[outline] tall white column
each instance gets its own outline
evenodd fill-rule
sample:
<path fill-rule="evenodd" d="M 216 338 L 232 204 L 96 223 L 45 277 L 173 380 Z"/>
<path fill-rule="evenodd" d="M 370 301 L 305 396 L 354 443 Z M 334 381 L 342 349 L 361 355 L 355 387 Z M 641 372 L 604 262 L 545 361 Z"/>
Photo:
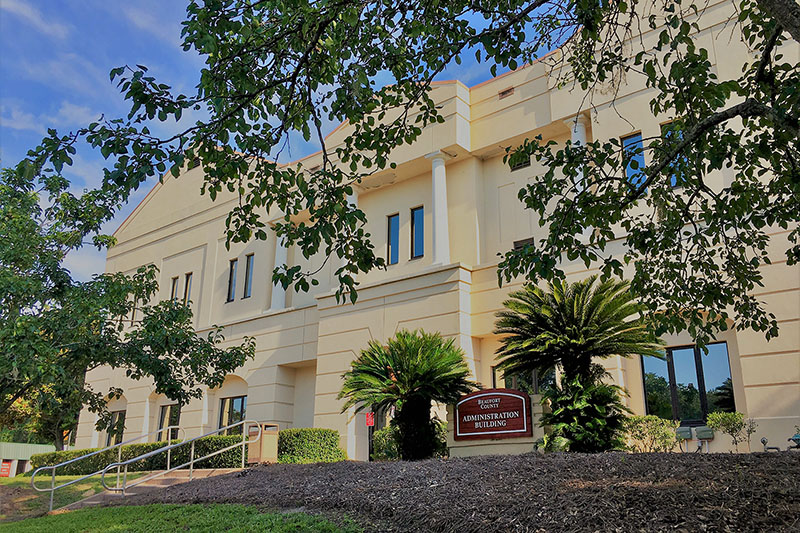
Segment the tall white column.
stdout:
<path fill-rule="evenodd" d="M 586 131 L 588 122 L 587 116 L 583 114 L 579 114 L 565 122 L 570 129 L 571 135 L 571 143 L 575 146 L 585 145 L 587 141 L 587 135 Z M 583 169 L 581 168 L 578 172 L 576 179 L 579 184 L 583 184 Z M 579 185 L 579 190 L 582 190 L 582 185 Z"/>
<path fill-rule="evenodd" d="M 438 151 L 425 156 L 432 161 L 432 196 L 431 209 L 432 231 L 432 265 L 450 264 L 450 250 L 448 220 L 447 189 L 445 161 L 448 155 L 443 152 Z"/>
<path fill-rule="evenodd" d="M 273 284 L 270 309 L 275 310 L 285 309 L 286 305 L 286 291 L 281 284 Z M 284 239 L 276 236 L 275 260 L 274 264 L 276 268 L 287 264 L 288 258 L 288 250 L 286 245 Z"/>
<path fill-rule="evenodd" d="M 91 429 L 92 430 L 91 437 L 90 448 L 97 448 L 99 443 L 99 439 L 100 433 L 96 428 L 97 423 L 99 419 L 99 415 L 94 412 Z"/>
<path fill-rule="evenodd" d="M 142 428 L 142 435 L 146 435 L 149 431 L 150 415 L 150 401 L 149 397 L 145 399 L 144 414 Z"/>

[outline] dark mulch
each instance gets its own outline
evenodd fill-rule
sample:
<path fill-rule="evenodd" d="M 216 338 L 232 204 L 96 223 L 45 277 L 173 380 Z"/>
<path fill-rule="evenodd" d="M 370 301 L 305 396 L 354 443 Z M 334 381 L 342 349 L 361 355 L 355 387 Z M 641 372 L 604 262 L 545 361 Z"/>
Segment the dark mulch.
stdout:
<path fill-rule="evenodd" d="M 300 509 L 332 515 L 347 515 L 363 523 L 368 531 L 440 531 L 444 532 L 533 531 L 800 531 L 800 452 L 766 454 L 630 454 L 614 453 L 594 455 L 565 454 L 508 456 L 493 456 L 408 463 L 348 463 L 308 465 L 264 465 L 242 472 L 169 487 L 126 499 L 126 504 L 228 502 L 252 504 L 271 509 Z"/>

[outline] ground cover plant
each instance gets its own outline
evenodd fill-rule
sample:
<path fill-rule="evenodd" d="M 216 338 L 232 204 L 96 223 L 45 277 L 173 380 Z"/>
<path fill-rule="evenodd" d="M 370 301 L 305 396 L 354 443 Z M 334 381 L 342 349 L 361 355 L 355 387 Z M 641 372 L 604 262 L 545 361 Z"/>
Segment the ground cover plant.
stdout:
<path fill-rule="evenodd" d="M 17 476 L 13 478 L 0 478 L 0 521 L 17 520 L 28 517 L 46 514 L 49 509 L 49 493 L 37 492 L 30 488 L 30 476 Z M 54 494 L 54 508 L 59 508 L 89 496 L 103 491 L 99 477 L 94 477 L 58 490 Z M 71 481 L 81 476 L 55 476 L 56 485 Z M 51 478 L 47 477 L 46 479 L 37 479 L 37 484 L 43 487 L 48 486 Z M 128 479 L 135 479 L 144 474 L 137 473 L 128 475 Z"/>
<path fill-rule="evenodd" d="M 268 504 L 275 509 L 304 509 L 308 511 L 347 514 L 370 531 L 483 532 L 542 531 L 550 532 L 643 531 L 790 531 L 795 529 L 800 511 L 800 453 L 707 454 L 667 453 L 635 454 L 613 452 L 601 454 L 525 454 L 517 456 L 494 456 L 371 463 L 353 462 L 307 465 L 263 465 L 248 470 L 243 474 L 230 474 L 165 488 L 129 498 L 126 503 L 217 503 Z"/>
<path fill-rule="evenodd" d="M 432 457 L 437 449 L 437 432 L 436 423 L 431 416 L 432 403 L 451 404 L 478 386 L 468 379 L 470 373 L 462 350 L 456 346 L 453 339 L 444 340 L 439 333 L 401 330 L 385 345 L 373 340 L 351 364 L 351 368 L 342 377 L 344 382 L 338 398 L 345 399 L 342 408 L 342 413 L 353 407 L 356 412 L 371 408 L 374 412 L 386 411 L 391 407 L 395 407 L 395 415 L 392 423 L 397 425 L 399 452 L 403 460 L 414 460 Z"/>
<path fill-rule="evenodd" d="M 337 524 L 326 519 L 301 513 L 282 514 L 278 513 L 263 513 L 253 506 L 233 505 L 157 505 L 152 505 L 121 508 L 91 508 L 26 520 L 11 524 L 0 524 L 0 532 L 17 533 L 56 531 L 63 533 L 104 533 L 108 531 L 138 533 L 150 533 L 156 531 L 175 531 L 212 532 L 225 531 L 235 533 L 243 533 L 255 531 L 268 531 L 276 533 L 318 533 L 356 533 L 362 530 L 351 523 Z"/>

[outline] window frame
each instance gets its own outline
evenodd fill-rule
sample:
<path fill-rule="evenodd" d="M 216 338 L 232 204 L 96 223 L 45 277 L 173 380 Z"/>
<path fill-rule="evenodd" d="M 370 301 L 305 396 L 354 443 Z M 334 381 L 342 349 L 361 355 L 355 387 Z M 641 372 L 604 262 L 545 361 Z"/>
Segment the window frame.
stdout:
<path fill-rule="evenodd" d="M 424 250 L 425 246 L 424 235 L 424 204 L 410 209 L 411 228 L 410 251 L 410 259 L 412 260 L 424 257 Z M 416 230 L 415 213 L 421 212 L 422 219 L 421 252 L 415 256 L 416 234 Z"/>
<path fill-rule="evenodd" d="M 175 301 L 178 299 L 179 280 L 179 276 L 175 276 L 171 278 L 170 300 Z"/>
<path fill-rule="evenodd" d="M 638 169 L 641 174 L 640 181 L 634 182 L 628 174 L 628 164 L 626 164 L 626 142 L 637 137 L 638 137 L 638 144 L 641 149 L 640 156 L 642 160 L 642 168 L 647 165 L 645 157 L 643 140 L 644 140 L 642 131 L 636 131 L 620 137 L 619 139 L 621 144 L 622 152 L 623 171 L 625 175 L 625 179 L 628 184 L 638 187 L 645 178 L 646 176 Z M 632 157 L 629 161 L 633 161 Z"/>
<path fill-rule="evenodd" d="M 228 284 L 226 296 L 226 303 L 229 303 L 235 300 L 235 290 L 238 265 L 238 258 L 234 258 L 229 260 L 229 269 Z"/>
<path fill-rule="evenodd" d="M 395 213 L 387 216 L 387 237 L 386 262 L 387 266 L 394 265 L 399 263 L 400 229 L 400 222 L 399 213 Z M 397 222 L 396 242 L 394 248 L 396 251 L 397 259 L 392 263 L 392 219 L 396 218 Z"/>
<path fill-rule="evenodd" d="M 110 412 L 111 418 L 111 423 L 106 432 L 106 447 L 119 444 L 123 442 L 126 419 L 126 409 L 114 411 Z M 120 424 L 120 417 L 122 421 Z M 121 425 L 121 428 L 117 427 Z"/>
<path fill-rule="evenodd" d="M 191 300 L 191 293 L 193 274 L 192 272 L 187 272 L 184 276 L 184 284 L 185 282 L 184 288 L 183 303 L 188 305 Z"/>
<path fill-rule="evenodd" d="M 226 397 L 220 399 L 220 408 L 218 420 L 218 430 L 230 424 L 231 416 L 233 412 L 233 405 L 236 400 L 242 400 L 241 415 L 241 419 L 237 421 L 245 421 L 247 404 L 247 394 L 243 395 Z M 243 430 L 243 425 L 234 428 L 230 428 L 224 431 L 224 435 L 239 435 Z M 222 424 L 224 419 L 226 419 L 226 423 Z"/>
<path fill-rule="evenodd" d="M 252 281 L 253 275 L 254 257 L 254 253 L 250 253 L 245 256 L 245 278 L 242 299 L 246 299 L 252 297 Z"/>
<path fill-rule="evenodd" d="M 180 425 L 181 409 L 180 404 L 175 403 L 173 404 L 165 404 L 160 406 L 158 428 L 157 441 L 162 441 L 162 435 L 165 433 L 164 428 L 172 425 Z M 170 419 L 172 418 L 172 410 L 177 407 L 177 420 L 175 424 L 170 423 Z M 168 433 L 171 433 L 170 439 L 176 440 L 178 436 L 178 429 L 173 429 Z"/>
<path fill-rule="evenodd" d="M 669 346 L 665 350 L 665 356 L 667 364 L 668 381 L 672 411 L 672 420 L 680 421 L 681 426 L 695 427 L 705 425 L 708 415 L 708 398 L 705 380 L 705 371 L 702 358 L 703 354 L 697 344 Z M 698 419 L 688 419 L 684 420 L 679 417 L 679 403 L 673 351 L 691 349 L 693 353 L 699 398 L 702 417 Z M 645 381 L 645 373 L 644 356 L 640 356 L 641 374 L 645 414 L 650 414 L 647 397 L 648 393 Z M 728 372 L 733 380 L 729 349 L 727 341 L 717 341 L 706 344 L 710 346 L 724 343 L 728 362 Z"/>

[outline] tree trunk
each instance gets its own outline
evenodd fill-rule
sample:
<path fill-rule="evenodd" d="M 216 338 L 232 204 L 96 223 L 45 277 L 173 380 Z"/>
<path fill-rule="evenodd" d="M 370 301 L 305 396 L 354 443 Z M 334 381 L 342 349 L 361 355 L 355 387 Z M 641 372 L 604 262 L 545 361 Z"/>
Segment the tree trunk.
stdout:
<path fill-rule="evenodd" d="M 795 0 L 757 0 L 758 6 L 780 25 L 800 44 L 800 4 Z"/>
<path fill-rule="evenodd" d="M 418 460 L 431 458 L 435 451 L 435 432 L 431 418 L 431 404 L 430 400 L 418 398 L 412 398 L 405 401 L 396 418 L 400 435 L 399 449 L 402 460 Z"/>

